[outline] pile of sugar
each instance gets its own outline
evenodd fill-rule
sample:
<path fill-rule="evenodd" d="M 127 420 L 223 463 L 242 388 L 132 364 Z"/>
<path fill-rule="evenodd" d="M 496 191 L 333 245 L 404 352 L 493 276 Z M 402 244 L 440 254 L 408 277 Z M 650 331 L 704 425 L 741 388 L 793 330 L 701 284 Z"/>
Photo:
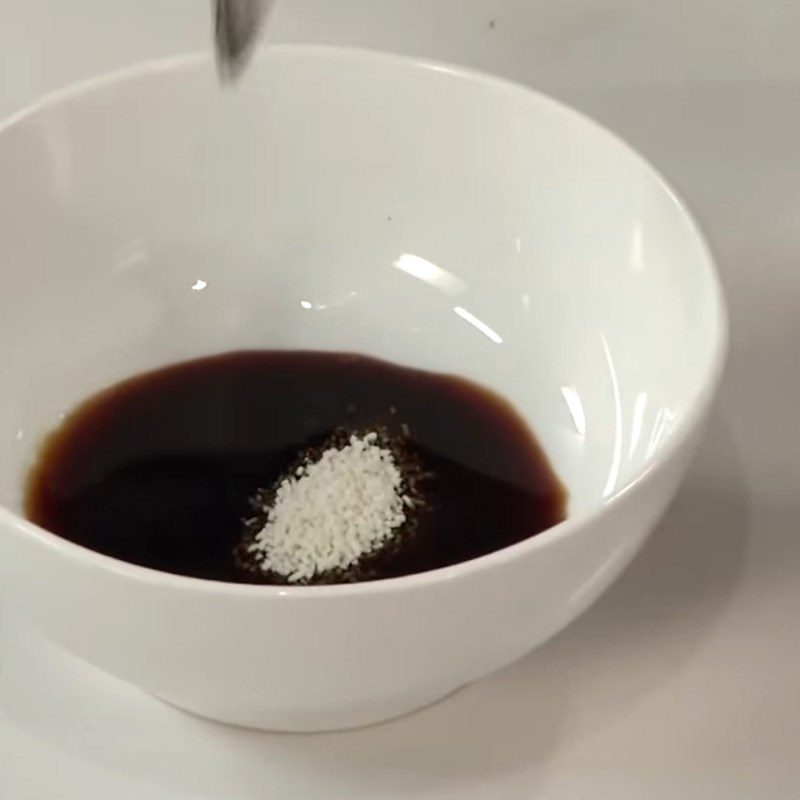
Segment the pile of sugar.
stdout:
<path fill-rule="evenodd" d="M 390 450 L 380 446 L 378 433 L 370 432 L 362 436 L 352 435 L 344 446 L 326 449 L 316 461 L 305 463 L 277 486 L 272 503 L 266 509 L 266 522 L 247 548 L 263 571 L 277 573 L 291 583 L 306 582 L 323 573 L 346 570 L 364 556 L 380 548 L 406 520 L 405 510 L 414 503 L 403 491 L 403 477 Z"/>

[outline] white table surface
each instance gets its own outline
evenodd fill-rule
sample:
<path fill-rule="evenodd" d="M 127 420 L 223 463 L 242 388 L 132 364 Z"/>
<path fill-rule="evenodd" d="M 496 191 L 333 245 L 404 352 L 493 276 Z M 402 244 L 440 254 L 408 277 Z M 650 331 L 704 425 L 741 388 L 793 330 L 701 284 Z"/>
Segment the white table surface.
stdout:
<path fill-rule="evenodd" d="M 313 737 L 255 734 L 195 720 L 66 657 L 6 618 L 0 688 L 0 798 L 16 800 L 333 798 L 425 798 L 671 800 L 796 800 L 800 795 L 800 428 L 796 421 L 800 392 L 800 8 L 794 0 L 375 0 L 282 0 L 271 34 L 275 40 L 350 42 L 467 63 L 527 82 L 586 111 L 630 140 L 674 182 L 697 212 L 716 250 L 731 308 L 733 341 L 729 368 L 706 444 L 682 491 L 643 553 L 607 595 L 565 632 L 520 663 L 423 713 L 366 731 Z M 0 0 L 0 117 L 57 86 L 136 61 L 208 46 L 209 0 Z"/>

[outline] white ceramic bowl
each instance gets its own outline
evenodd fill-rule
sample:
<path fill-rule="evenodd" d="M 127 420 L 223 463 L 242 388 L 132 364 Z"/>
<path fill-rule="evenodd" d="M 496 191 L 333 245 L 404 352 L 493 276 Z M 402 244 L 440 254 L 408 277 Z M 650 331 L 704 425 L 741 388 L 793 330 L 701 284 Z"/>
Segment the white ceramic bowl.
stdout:
<path fill-rule="evenodd" d="M 320 730 L 362 725 L 411 711 L 511 662 L 558 631 L 590 604 L 626 565 L 672 497 L 701 432 L 725 357 L 726 317 L 713 263 L 694 221 L 658 175 L 631 149 L 588 119 L 534 92 L 468 71 L 385 55 L 293 46 L 269 51 L 234 91 L 221 91 L 207 61 L 191 57 L 139 68 L 54 95 L 11 121 L 0 131 L 0 256 L 5 284 L 0 299 L 0 502 L 0 563 L 4 603 L 69 651 L 185 709 L 232 723 L 284 730 Z M 156 365 L 238 348 L 308 348 L 357 351 L 420 367 L 466 375 L 507 395 L 529 421 L 570 493 L 569 520 L 540 536 L 474 561 L 429 573 L 367 584 L 314 588 L 239 586 L 179 577 L 121 563 L 54 537 L 20 518 L 22 480 L 42 437 L 72 405 L 109 383 Z"/>

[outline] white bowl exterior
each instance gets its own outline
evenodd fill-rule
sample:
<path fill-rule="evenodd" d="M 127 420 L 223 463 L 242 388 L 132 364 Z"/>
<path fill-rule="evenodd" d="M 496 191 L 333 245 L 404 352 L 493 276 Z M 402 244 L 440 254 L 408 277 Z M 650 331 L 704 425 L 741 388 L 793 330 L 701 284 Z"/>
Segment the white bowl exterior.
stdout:
<path fill-rule="evenodd" d="M 710 257 L 692 221 L 653 171 L 616 138 L 551 100 L 506 84 L 394 57 L 289 47 L 269 53 L 237 92 L 219 93 L 210 67 L 196 59 L 150 69 L 45 106 L 0 132 L 0 256 L 8 266 L 0 310 L 0 359 L 6 391 L 0 401 L 0 498 L 9 511 L 0 516 L 0 552 L 4 596 L 71 651 L 185 708 L 231 722 L 292 731 L 361 725 L 411 710 L 513 660 L 566 624 L 618 575 L 672 495 L 697 437 L 719 370 L 725 338 L 724 311 Z M 87 394 L 131 373 L 179 359 L 244 347 L 279 347 L 359 351 L 427 368 L 464 374 L 501 391 L 528 418 L 570 491 L 572 519 L 551 533 L 475 564 L 371 589 L 311 592 L 247 591 L 161 576 L 117 564 L 46 535 L 18 519 L 23 477 L 42 435 Z"/>
<path fill-rule="evenodd" d="M 51 542 L 17 529 L 3 530 L 4 590 L 10 604 L 51 638 L 87 660 L 189 711 L 233 724 L 287 731 L 333 730 L 374 723 L 415 710 L 515 660 L 560 630 L 593 602 L 629 562 L 672 495 L 697 439 L 696 435 L 602 514 L 511 558 L 502 558 L 485 569 L 464 573 L 454 568 L 430 584 L 424 581 L 381 592 L 331 593 L 323 591 L 298 597 L 289 593 L 213 592 L 199 582 L 162 582 L 142 572 L 131 576 L 91 557 L 67 557 Z"/>

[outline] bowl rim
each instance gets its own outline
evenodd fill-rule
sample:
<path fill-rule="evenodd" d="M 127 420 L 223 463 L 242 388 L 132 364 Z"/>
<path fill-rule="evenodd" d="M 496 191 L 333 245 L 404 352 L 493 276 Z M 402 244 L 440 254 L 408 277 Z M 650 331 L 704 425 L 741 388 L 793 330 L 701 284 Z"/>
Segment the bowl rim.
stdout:
<path fill-rule="evenodd" d="M 710 281 L 712 306 L 710 310 L 715 336 L 707 370 L 686 411 L 654 457 L 644 468 L 600 503 L 568 517 L 561 522 L 526 539 L 474 559 L 424 572 L 358 583 L 305 586 L 231 583 L 170 573 L 130 563 L 94 551 L 51 533 L 0 504 L 0 522 L 53 549 L 64 557 L 135 582 L 170 589 L 255 598 L 305 599 L 340 598 L 415 590 L 469 577 L 556 544 L 597 519 L 611 513 L 624 499 L 653 477 L 692 438 L 708 414 L 724 371 L 729 344 L 729 317 L 715 258 L 697 219 L 663 175 L 623 138 L 585 114 L 529 86 L 469 67 L 434 59 L 365 48 L 324 44 L 287 44 L 264 46 L 257 57 L 258 62 L 273 58 L 337 60 L 386 65 L 446 74 L 455 79 L 532 99 L 616 144 L 664 190 L 701 246 L 703 267 Z M 130 65 L 53 90 L 0 121 L 0 138 L 12 128 L 34 119 L 40 114 L 103 89 L 169 71 L 203 68 L 212 64 L 211 54 L 194 52 Z"/>

